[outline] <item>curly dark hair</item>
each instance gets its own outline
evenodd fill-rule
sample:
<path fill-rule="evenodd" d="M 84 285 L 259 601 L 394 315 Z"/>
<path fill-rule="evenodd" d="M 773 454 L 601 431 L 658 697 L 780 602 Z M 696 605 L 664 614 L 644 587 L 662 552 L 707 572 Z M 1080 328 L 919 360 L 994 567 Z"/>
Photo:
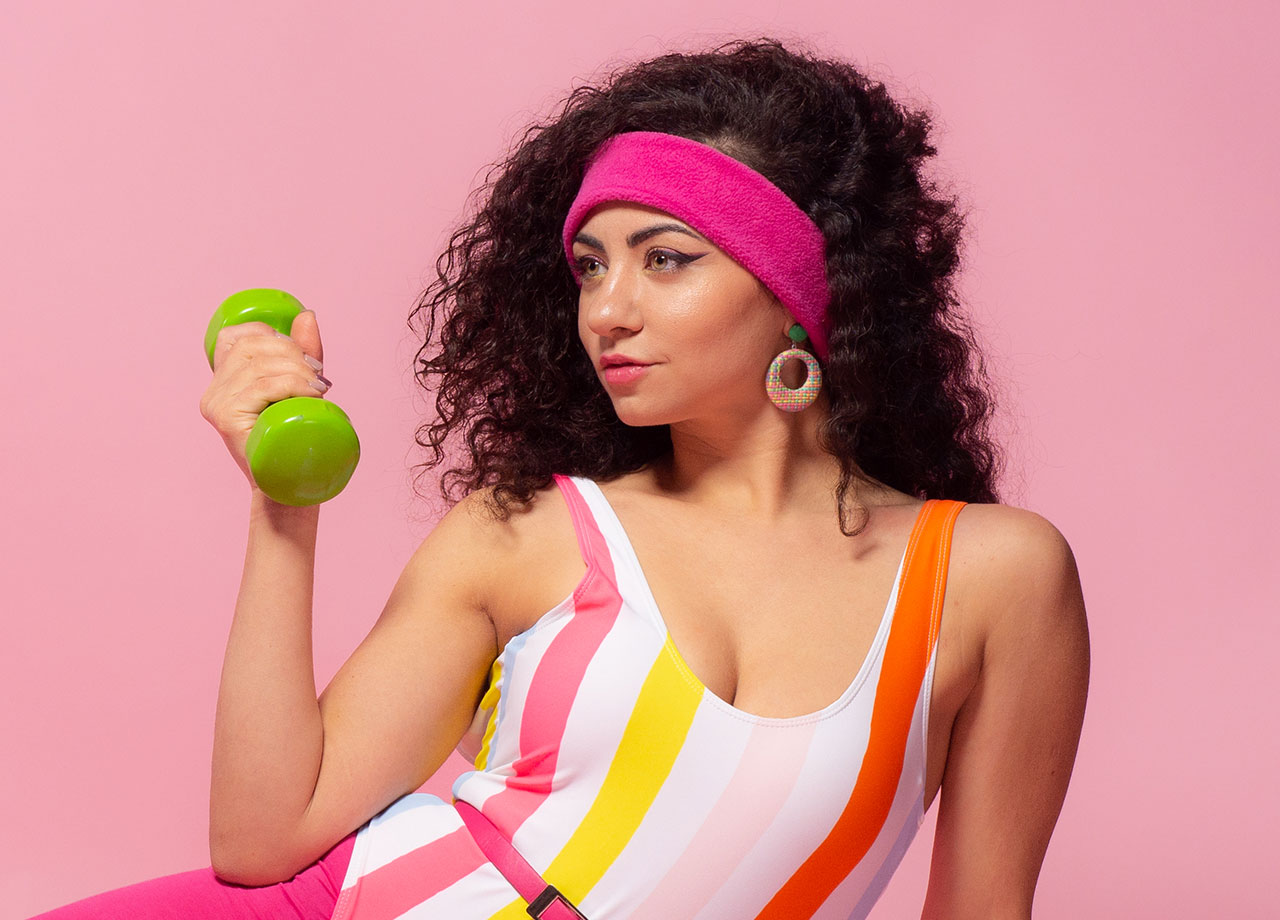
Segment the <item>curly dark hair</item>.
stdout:
<path fill-rule="evenodd" d="M 820 433 L 822 447 L 840 461 L 842 473 L 835 497 L 842 531 L 849 535 L 845 504 L 859 472 L 914 496 L 995 502 L 1000 453 L 989 432 L 993 400 L 971 327 L 959 312 L 954 283 L 964 220 L 956 201 L 922 172 L 923 162 L 932 155 L 930 114 L 905 108 L 849 63 L 796 52 L 768 38 L 731 42 L 701 53 L 672 53 L 623 68 L 598 84 L 576 87 L 551 120 L 528 127 L 507 157 L 492 167 L 474 198 L 473 217 L 455 230 L 436 264 L 437 278 L 422 294 L 408 321 L 423 326 L 414 377 L 435 397 L 436 418 L 419 428 L 415 441 L 432 453 L 421 474 L 453 455 L 438 484 L 446 502 L 489 485 L 492 508 L 505 519 L 511 502 L 525 504 L 559 472 L 606 480 L 640 468 L 672 449 L 668 426 L 630 427 L 619 420 L 577 335 L 578 290 L 563 254 L 560 232 L 590 156 L 604 140 L 623 131 L 646 130 L 674 134 L 711 145 L 767 176 L 813 219 L 824 234 L 830 291 L 830 354 L 822 370 L 832 410 Z"/>

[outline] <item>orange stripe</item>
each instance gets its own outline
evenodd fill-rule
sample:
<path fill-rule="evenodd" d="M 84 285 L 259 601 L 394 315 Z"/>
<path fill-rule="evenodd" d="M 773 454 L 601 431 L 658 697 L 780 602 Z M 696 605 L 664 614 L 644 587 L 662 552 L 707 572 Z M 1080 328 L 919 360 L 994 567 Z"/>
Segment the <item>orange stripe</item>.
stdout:
<path fill-rule="evenodd" d="M 908 543 L 902 580 L 873 707 L 868 745 L 850 799 L 828 835 L 757 916 L 759 920 L 778 920 L 813 915 L 875 842 L 889 813 L 899 783 L 912 717 L 934 644 L 944 595 L 952 525 L 964 502 L 930 500 L 922 507 Z"/>

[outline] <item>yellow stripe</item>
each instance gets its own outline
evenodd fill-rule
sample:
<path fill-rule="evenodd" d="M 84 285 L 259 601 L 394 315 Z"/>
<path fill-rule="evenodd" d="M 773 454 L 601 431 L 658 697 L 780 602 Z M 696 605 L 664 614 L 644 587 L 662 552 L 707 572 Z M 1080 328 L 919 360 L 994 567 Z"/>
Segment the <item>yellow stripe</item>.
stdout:
<path fill-rule="evenodd" d="M 496 727 L 499 698 L 501 694 L 500 681 L 502 669 L 501 658 L 497 658 L 493 663 L 488 687 L 479 704 L 479 710 L 490 709 L 490 714 L 482 740 L 482 744 L 475 762 L 476 769 L 483 771 L 486 767 L 490 749 L 490 744 Z"/>
<path fill-rule="evenodd" d="M 576 903 L 586 895 L 623 850 L 644 817 L 666 779 L 685 740 L 704 691 L 690 682 L 680 667 L 670 636 L 647 676 L 603 784 L 586 816 L 543 876 Z M 524 899 L 517 899 L 492 916 L 494 920 L 515 920 L 526 916 Z"/>

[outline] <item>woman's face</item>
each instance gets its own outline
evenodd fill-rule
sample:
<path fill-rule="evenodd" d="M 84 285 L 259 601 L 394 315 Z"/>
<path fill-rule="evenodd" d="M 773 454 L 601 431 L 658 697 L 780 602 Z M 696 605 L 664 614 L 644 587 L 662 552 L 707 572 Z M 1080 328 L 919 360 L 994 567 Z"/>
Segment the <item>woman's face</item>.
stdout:
<path fill-rule="evenodd" d="M 621 421 L 631 426 L 669 424 L 702 417 L 748 416 L 770 408 L 764 385 L 766 369 L 777 353 L 790 344 L 785 333 L 791 322 L 785 309 L 759 280 L 687 224 L 662 211 L 638 203 L 605 203 L 591 212 L 574 239 L 572 252 L 582 277 L 578 315 L 579 336 Z"/>

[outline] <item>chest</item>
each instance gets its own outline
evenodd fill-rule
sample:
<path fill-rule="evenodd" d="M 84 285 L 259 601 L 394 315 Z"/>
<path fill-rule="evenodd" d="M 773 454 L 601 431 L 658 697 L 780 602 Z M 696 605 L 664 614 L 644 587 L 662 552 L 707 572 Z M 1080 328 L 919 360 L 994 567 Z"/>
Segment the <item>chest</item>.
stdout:
<path fill-rule="evenodd" d="M 913 506 L 882 513 L 855 537 L 842 535 L 828 508 L 812 516 L 766 526 L 738 517 L 686 510 L 677 503 L 640 502 L 602 493 L 594 499 L 594 526 L 613 563 L 634 572 L 631 602 L 647 608 L 665 631 L 691 674 L 715 696 L 747 713 L 782 718 L 817 712 L 836 700 L 856 677 L 886 616 L 914 515 Z M 571 592 L 586 568 L 572 529 L 545 544 L 537 564 L 524 567 L 531 577 L 514 584 L 515 634 Z"/>
<path fill-rule="evenodd" d="M 750 530 L 732 521 L 670 522 L 630 513 L 619 555 L 633 559 L 652 605 L 688 668 L 711 693 L 742 711 L 781 719 L 819 712 L 846 693 L 882 651 L 903 573 L 903 559 L 915 517 L 915 506 L 880 510 L 859 537 L 819 532 L 817 521 L 811 530 Z M 924 784 L 925 805 L 931 803 L 940 787 L 953 724 L 980 671 L 981 653 L 963 583 L 954 583 L 945 593 L 930 687 L 929 718 L 921 728 L 927 753 Z"/>
<path fill-rule="evenodd" d="M 791 717 L 821 710 L 841 695 L 854 679 L 884 619 L 900 559 L 888 546 L 854 545 L 782 528 L 750 529 L 732 520 L 658 520 L 630 513 L 618 554 L 634 561 L 642 588 L 640 601 L 649 603 L 692 673 L 713 694 L 743 711 L 770 717 Z"/>
<path fill-rule="evenodd" d="M 533 625 L 543 613 L 562 603 L 583 581 L 586 567 L 579 542 L 588 526 L 618 565 L 634 569 L 633 602 L 647 607 L 669 635 L 675 654 L 698 685 L 741 712 L 780 719 L 821 711 L 844 693 L 860 672 L 889 610 L 905 548 L 920 506 L 912 504 L 873 508 L 864 528 L 854 538 L 843 535 L 827 509 L 810 520 L 767 528 L 725 515 L 684 513 L 678 504 L 632 501 L 625 495 L 600 492 L 574 521 L 567 512 L 542 530 L 534 557 L 518 560 L 521 577 L 504 586 L 497 622 L 500 646 Z M 952 724 L 976 676 L 981 657 L 966 628 L 963 592 L 951 588 L 944 605 L 930 707 L 926 801 L 931 801 L 940 783 Z"/>

